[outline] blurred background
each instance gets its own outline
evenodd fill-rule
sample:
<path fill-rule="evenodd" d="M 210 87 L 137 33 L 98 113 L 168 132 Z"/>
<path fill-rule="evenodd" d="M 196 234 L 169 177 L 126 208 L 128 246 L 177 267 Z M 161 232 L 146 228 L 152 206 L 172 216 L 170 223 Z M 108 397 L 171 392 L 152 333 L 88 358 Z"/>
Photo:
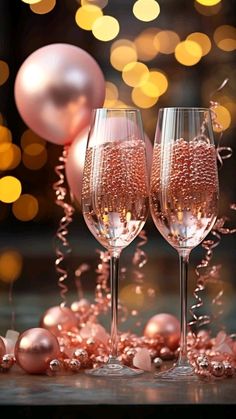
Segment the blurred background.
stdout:
<path fill-rule="evenodd" d="M 54 204 L 55 196 L 52 186 L 56 179 L 54 168 L 62 151 L 61 147 L 47 142 L 28 129 L 17 111 L 14 100 L 14 83 L 17 72 L 23 62 L 32 52 L 45 45 L 61 42 L 75 45 L 85 50 L 94 57 L 103 71 L 106 81 L 106 97 L 104 106 L 109 107 L 135 106 L 141 109 L 145 131 L 153 143 L 158 109 L 165 106 L 209 106 L 211 95 L 227 77 L 230 82 L 213 98 L 221 104 L 217 109 L 217 118 L 223 129 L 222 145 L 232 147 L 234 151 L 233 156 L 225 162 L 220 171 L 221 200 L 220 214 L 229 217 L 228 226 L 236 226 L 236 217 L 229 205 L 236 201 L 236 163 L 235 148 L 236 118 L 236 84 L 235 51 L 236 47 L 235 4 L 233 0 L 142 0 L 22 0 L 0 0 L 0 223 L 0 334 L 4 334 L 11 325 L 12 312 L 15 312 L 15 328 L 21 330 L 37 325 L 41 315 L 48 307 L 61 302 L 55 269 L 54 235 L 63 211 Z M 146 252 L 148 261 L 141 271 L 144 281 L 144 293 L 136 293 L 134 281 L 136 267 L 131 264 L 138 239 L 124 251 L 122 258 L 122 268 L 129 267 L 121 280 L 121 298 L 129 308 L 131 326 L 138 324 L 141 332 L 147 318 L 156 313 L 167 312 L 177 315 L 179 307 L 178 268 L 177 254 L 162 238 L 149 217 L 145 228 L 148 238 L 147 244 L 141 248 Z M 92 300 L 96 281 L 96 268 L 99 261 L 98 244 L 87 229 L 78 205 L 68 234 L 73 252 L 66 258 L 69 276 L 67 280 L 69 304 L 78 298 L 74 272 L 81 263 L 87 263 L 90 268 L 81 278 L 85 296 Z M 225 291 L 223 299 L 224 314 L 221 321 L 229 331 L 235 331 L 236 309 L 235 247 L 236 235 L 226 235 L 214 252 L 213 264 L 222 265 L 219 283 L 208 285 L 204 296 L 205 312 L 211 312 L 211 302 L 223 286 Z M 189 304 L 193 303 L 192 295 L 196 282 L 195 268 L 205 253 L 200 246 L 192 252 L 189 287 Z M 93 25 L 102 15 L 105 20 L 103 25 Z M 140 81 L 145 74 L 147 82 L 140 86 Z M 217 142 L 221 135 L 219 131 L 215 133 Z"/>

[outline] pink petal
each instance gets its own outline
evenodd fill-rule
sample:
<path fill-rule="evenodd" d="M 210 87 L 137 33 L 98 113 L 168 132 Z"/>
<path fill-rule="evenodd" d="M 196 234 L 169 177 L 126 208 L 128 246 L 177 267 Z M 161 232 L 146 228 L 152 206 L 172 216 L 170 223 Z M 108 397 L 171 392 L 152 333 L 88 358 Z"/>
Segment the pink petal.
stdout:
<path fill-rule="evenodd" d="M 227 336 L 227 335 L 224 331 L 220 331 L 217 335 L 215 341 L 215 345 L 217 346 L 222 344 L 225 340 Z"/>
<path fill-rule="evenodd" d="M 233 352 L 229 345 L 226 343 L 224 342 L 219 345 L 216 345 L 214 348 L 215 351 L 223 353 L 233 354 Z"/>
<path fill-rule="evenodd" d="M 139 348 L 133 359 L 133 365 L 136 367 L 145 371 L 151 371 L 151 358 L 148 349 L 144 348 Z"/>

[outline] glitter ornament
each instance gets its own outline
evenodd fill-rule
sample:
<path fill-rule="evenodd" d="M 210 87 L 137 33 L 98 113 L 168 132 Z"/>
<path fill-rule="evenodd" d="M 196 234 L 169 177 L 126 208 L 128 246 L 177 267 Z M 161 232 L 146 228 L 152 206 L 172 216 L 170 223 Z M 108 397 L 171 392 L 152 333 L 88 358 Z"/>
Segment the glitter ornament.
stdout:
<path fill-rule="evenodd" d="M 52 359 L 54 360 L 50 361 L 49 366 L 50 371 L 55 373 L 60 371 L 62 367 L 61 362 L 57 359 Z"/>
<path fill-rule="evenodd" d="M 222 377 L 224 375 L 225 369 L 224 364 L 221 362 L 216 361 L 212 361 L 211 364 L 211 371 L 213 375 L 214 376 L 218 378 Z"/>
<path fill-rule="evenodd" d="M 153 363 L 155 367 L 156 368 L 160 368 L 162 366 L 163 362 L 161 358 L 160 357 L 156 357 L 155 359 L 154 357 Z"/>
<path fill-rule="evenodd" d="M 79 360 L 74 358 L 69 361 L 69 365 L 68 365 L 70 370 L 73 372 L 78 372 L 81 366 L 81 364 Z"/>

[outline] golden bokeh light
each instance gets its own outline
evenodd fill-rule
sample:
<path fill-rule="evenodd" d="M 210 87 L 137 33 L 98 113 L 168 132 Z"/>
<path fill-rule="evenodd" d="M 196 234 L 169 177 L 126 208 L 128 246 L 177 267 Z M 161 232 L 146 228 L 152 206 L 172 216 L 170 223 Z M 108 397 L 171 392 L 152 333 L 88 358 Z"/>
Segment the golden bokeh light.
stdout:
<path fill-rule="evenodd" d="M 138 0 L 134 3 L 133 8 L 133 13 L 136 18 L 142 21 L 148 22 L 153 20 L 157 18 L 160 13 L 160 7 L 157 1 L 153 0 Z"/>
<path fill-rule="evenodd" d="M 41 0 L 20 0 L 23 2 L 27 4 L 35 4 L 41 2 Z"/>
<path fill-rule="evenodd" d="M 164 31 L 159 31 L 156 35 L 154 39 L 154 45 L 157 51 L 162 53 L 165 54 L 170 54 L 174 52 L 177 45 L 180 41 L 179 35 L 175 32 L 170 30 L 162 30 Z"/>
<path fill-rule="evenodd" d="M 158 52 L 154 44 L 154 40 L 157 33 L 158 33 L 158 29 L 154 28 L 148 28 L 140 33 L 134 40 L 135 46 L 137 50 L 139 60 L 144 61 L 148 61 L 152 60 L 156 56 Z"/>
<path fill-rule="evenodd" d="M 20 148 L 16 145 L 9 142 L 4 142 L 6 143 L 0 143 L 0 170 L 11 170 L 17 167 L 19 164 L 21 160 L 21 152 Z"/>
<path fill-rule="evenodd" d="M 95 38 L 101 41 L 107 42 L 113 39 L 118 35 L 120 28 L 119 23 L 117 19 L 113 17 L 108 15 L 104 15 L 104 16 L 99 17 L 94 23 L 92 27 L 92 32 Z"/>
<path fill-rule="evenodd" d="M 108 4 L 108 0 L 81 0 L 81 4 L 82 6 L 87 5 L 94 5 L 102 9 Z"/>
<path fill-rule="evenodd" d="M 214 6 L 221 2 L 221 0 L 196 0 L 196 2 L 204 6 Z"/>
<path fill-rule="evenodd" d="M 43 146 L 47 145 L 46 144 L 46 141 L 31 130 L 30 129 L 26 129 L 28 130 L 25 130 L 21 137 L 21 145 L 22 149 L 25 149 L 28 145 L 33 144 L 40 144 Z"/>
<path fill-rule="evenodd" d="M 11 203 L 15 201 L 20 197 L 22 189 L 21 183 L 16 177 L 10 176 L 5 176 L 0 179 L 0 201 L 7 203 Z"/>
<path fill-rule="evenodd" d="M 13 282 L 18 279 L 21 274 L 22 271 L 23 261 L 21 254 L 17 251 L 13 250 L 7 250 L 0 253 L 0 279 L 2 282 L 9 283 Z"/>
<path fill-rule="evenodd" d="M 2 125 L 0 125 L 0 144 L 3 143 L 13 142 L 12 141 L 12 135 L 10 130 L 6 127 Z"/>
<path fill-rule="evenodd" d="M 176 46 L 175 51 L 175 57 L 177 61 L 183 65 L 188 66 L 192 66 L 198 63 L 200 60 L 202 56 L 202 50 L 199 44 L 193 41 L 187 40 L 181 42 Z"/>
<path fill-rule="evenodd" d="M 153 106 L 157 103 L 158 99 L 158 96 L 154 97 L 147 95 L 143 92 L 142 88 L 138 87 L 135 87 L 132 91 L 132 95 L 131 93 L 133 103 L 138 107 L 145 109 L 151 108 Z"/>
<path fill-rule="evenodd" d="M 44 145 L 37 143 L 33 143 L 28 145 L 24 148 L 24 152 L 29 155 L 32 156 L 37 156 L 43 152 L 45 148 Z"/>
<path fill-rule="evenodd" d="M 117 70 L 122 71 L 126 64 L 130 63 L 131 62 L 137 61 L 137 54 L 135 45 L 133 42 L 126 39 L 121 39 L 119 40 L 114 42 L 111 47 L 110 61 L 112 66 Z"/>
<path fill-rule="evenodd" d="M 104 105 L 105 108 L 109 108 L 114 107 L 118 99 L 119 95 L 118 89 L 116 85 L 114 83 L 106 81 L 106 91 Z"/>
<path fill-rule="evenodd" d="M 144 64 L 140 62 L 131 62 L 125 66 L 122 72 L 122 77 L 125 83 L 130 86 L 133 87 L 138 87 L 147 82 L 149 75 L 149 71 L 148 67 Z"/>
<path fill-rule="evenodd" d="M 99 18 L 103 16 L 103 13 L 101 9 L 95 5 L 86 4 L 79 8 L 76 13 L 75 18 L 76 24 L 81 28 L 88 31 L 92 30 L 93 25 L 95 21 Z"/>
<path fill-rule="evenodd" d="M 144 299 L 144 294 L 142 293 L 137 293 L 136 290 L 136 284 L 128 284 L 121 289 L 120 294 L 120 299 L 123 304 L 130 309 L 134 309 L 135 308 L 137 309 L 143 307 Z"/>
<path fill-rule="evenodd" d="M 34 13 L 39 14 L 46 14 L 53 10 L 56 4 L 56 0 L 40 0 L 42 1 L 32 4 L 30 4 L 30 8 Z"/>
<path fill-rule="evenodd" d="M 205 16 L 212 16 L 218 14 L 221 9 L 222 3 L 220 2 L 213 6 L 205 6 L 197 2 L 197 0 L 195 0 L 194 5 L 195 9 L 201 14 Z"/>
<path fill-rule="evenodd" d="M 192 41 L 196 42 L 201 47 L 202 51 L 202 56 L 204 56 L 208 54 L 210 52 L 211 48 L 211 43 L 210 39 L 206 34 L 199 32 L 196 32 L 189 34 L 186 39 Z"/>
<path fill-rule="evenodd" d="M 12 211 L 14 215 L 18 220 L 23 221 L 30 221 L 35 218 L 37 214 L 39 209 L 38 200 L 33 196 L 29 194 L 22 194 L 17 201 L 14 202 L 12 206 Z"/>
<path fill-rule="evenodd" d="M 219 48 L 225 51 L 233 51 L 236 47 L 236 28 L 232 26 L 228 25 L 223 25 L 218 27 L 215 31 L 213 36 L 215 42 L 218 47 Z"/>
<path fill-rule="evenodd" d="M 216 119 L 217 123 L 222 127 L 216 128 L 218 127 L 214 127 L 214 131 L 216 132 L 220 132 L 225 130 L 230 127 L 231 121 L 231 116 L 229 110 L 225 107 L 220 105 L 215 109 L 214 110 L 214 111 L 216 115 Z"/>
<path fill-rule="evenodd" d="M 167 91 L 168 87 L 168 80 L 165 74 L 159 71 L 154 70 L 150 70 L 148 79 L 147 80 L 145 84 L 144 84 L 140 87 L 142 91 L 145 95 L 153 98 L 157 98 L 162 95 Z"/>
<path fill-rule="evenodd" d="M 38 170 L 40 169 L 46 164 L 47 160 L 47 151 L 46 149 L 41 147 L 40 152 L 39 153 L 39 148 L 35 147 L 36 145 L 35 143 L 32 148 L 31 145 L 27 146 L 23 153 L 22 160 L 25 167 L 31 170 Z"/>
<path fill-rule="evenodd" d="M 7 80 L 9 76 L 9 68 L 8 64 L 5 61 L 1 60 L 0 61 L 0 86 L 4 84 Z"/>

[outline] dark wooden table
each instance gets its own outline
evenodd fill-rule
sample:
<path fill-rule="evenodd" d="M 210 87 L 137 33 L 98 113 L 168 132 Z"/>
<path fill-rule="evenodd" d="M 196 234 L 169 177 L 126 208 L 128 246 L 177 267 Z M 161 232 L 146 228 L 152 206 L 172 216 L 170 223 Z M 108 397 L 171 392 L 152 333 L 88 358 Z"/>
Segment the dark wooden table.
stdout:
<path fill-rule="evenodd" d="M 168 382 L 155 378 L 153 373 L 145 373 L 134 378 L 103 378 L 91 377 L 81 372 L 71 375 L 46 376 L 34 375 L 28 375 L 18 369 L 5 374 L 0 374 L 0 412 L 10 408 L 16 411 L 18 417 L 35 417 L 44 415 L 51 418 L 67 418 L 78 417 L 79 413 L 83 414 L 83 419 L 109 414 L 113 417 L 123 418 L 133 416 L 145 418 L 152 417 L 159 413 L 174 413 L 186 410 L 191 416 L 200 418 L 202 414 L 215 412 L 225 414 L 231 414 L 236 411 L 236 378 L 204 382 L 198 379 L 192 382 Z"/>

